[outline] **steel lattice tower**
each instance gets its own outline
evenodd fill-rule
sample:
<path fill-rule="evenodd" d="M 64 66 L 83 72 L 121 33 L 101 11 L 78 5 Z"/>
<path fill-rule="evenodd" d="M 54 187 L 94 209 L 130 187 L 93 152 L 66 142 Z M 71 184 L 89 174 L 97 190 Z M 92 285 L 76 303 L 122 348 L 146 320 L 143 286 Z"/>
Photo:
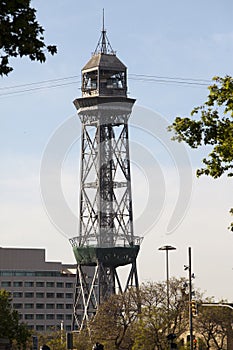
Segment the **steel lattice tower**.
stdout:
<path fill-rule="evenodd" d="M 78 236 L 70 239 L 77 263 L 77 278 L 74 302 L 74 308 L 73 329 L 81 329 L 96 312 L 98 305 L 104 301 L 111 295 L 118 292 L 122 293 L 132 286 L 138 288 L 138 281 L 136 261 L 140 246 L 140 238 L 134 236 L 133 229 L 132 201 L 128 133 L 128 122 L 135 100 L 127 97 L 127 68 L 117 57 L 110 44 L 103 24 L 101 35 L 95 51 L 91 58 L 82 70 L 82 97 L 75 100 L 74 104 L 78 112 L 82 125 L 80 200 L 80 223 Z M 125 286 L 123 287 L 117 271 L 118 266 L 129 265 L 129 271 Z"/>

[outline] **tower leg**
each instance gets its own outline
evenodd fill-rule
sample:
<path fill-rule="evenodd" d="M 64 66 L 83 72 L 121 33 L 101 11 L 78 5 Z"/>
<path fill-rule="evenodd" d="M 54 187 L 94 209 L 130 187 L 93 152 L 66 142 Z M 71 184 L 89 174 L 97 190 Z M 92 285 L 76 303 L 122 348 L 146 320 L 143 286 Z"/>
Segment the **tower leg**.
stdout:
<path fill-rule="evenodd" d="M 139 288 L 136 264 L 136 259 L 130 264 L 130 269 L 125 288 L 122 287 L 117 269 L 117 267 L 105 267 L 101 261 L 94 267 L 79 265 L 77 267 L 77 278 L 75 290 L 75 294 L 73 318 L 72 326 L 73 330 L 81 330 L 87 326 L 91 318 L 95 315 L 100 304 L 108 300 L 111 295 L 119 293 L 122 294 L 131 288 Z M 138 305 L 138 309 L 140 312 L 140 305 Z"/>

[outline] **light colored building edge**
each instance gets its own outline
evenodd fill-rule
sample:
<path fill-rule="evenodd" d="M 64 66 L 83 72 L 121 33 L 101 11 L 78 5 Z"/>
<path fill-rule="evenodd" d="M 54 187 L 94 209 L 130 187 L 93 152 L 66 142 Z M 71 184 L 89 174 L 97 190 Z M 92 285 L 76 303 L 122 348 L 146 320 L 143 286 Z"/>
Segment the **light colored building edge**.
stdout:
<path fill-rule="evenodd" d="M 65 331 L 71 331 L 73 308 L 73 299 L 76 277 L 76 265 L 69 265 L 58 262 L 47 262 L 45 259 L 45 249 L 17 248 L 0 248 L 0 288 L 9 291 L 11 294 L 13 308 L 19 312 L 21 321 L 28 325 L 28 329 L 39 332 L 44 332 L 49 330 L 54 327 L 59 329 L 62 325 Z"/>

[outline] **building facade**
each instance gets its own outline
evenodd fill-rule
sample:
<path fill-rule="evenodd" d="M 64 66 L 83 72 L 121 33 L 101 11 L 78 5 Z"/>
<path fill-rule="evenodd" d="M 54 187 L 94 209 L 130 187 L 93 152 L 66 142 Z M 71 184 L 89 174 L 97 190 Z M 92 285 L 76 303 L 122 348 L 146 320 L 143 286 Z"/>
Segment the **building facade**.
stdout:
<path fill-rule="evenodd" d="M 52 328 L 63 328 L 66 332 L 71 330 L 73 310 L 73 299 L 76 276 L 76 265 L 65 265 L 60 262 L 49 262 L 45 261 L 45 249 L 9 248 L 0 248 L 0 288 L 9 291 L 11 294 L 13 308 L 19 312 L 21 320 L 27 324 L 29 329 L 33 331 L 42 332 L 48 331 Z"/>

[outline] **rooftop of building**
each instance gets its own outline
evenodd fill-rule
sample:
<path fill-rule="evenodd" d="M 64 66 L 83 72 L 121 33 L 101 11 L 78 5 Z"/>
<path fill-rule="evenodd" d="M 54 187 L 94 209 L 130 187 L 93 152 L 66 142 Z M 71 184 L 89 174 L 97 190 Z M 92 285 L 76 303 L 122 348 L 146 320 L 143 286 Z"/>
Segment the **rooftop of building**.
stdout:
<path fill-rule="evenodd" d="M 37 248 L 15 248 L 5 247 L 7 248 L 0 247 L 0 270 L 13 270 L 36 271 L 59 271 L 65 274 L 68 273 L 72 273 L 76 270 L 76 265 L 72 264 L 62 264 L 62 262 L 46 261 L 45 253 L 45 249 Z"/>

